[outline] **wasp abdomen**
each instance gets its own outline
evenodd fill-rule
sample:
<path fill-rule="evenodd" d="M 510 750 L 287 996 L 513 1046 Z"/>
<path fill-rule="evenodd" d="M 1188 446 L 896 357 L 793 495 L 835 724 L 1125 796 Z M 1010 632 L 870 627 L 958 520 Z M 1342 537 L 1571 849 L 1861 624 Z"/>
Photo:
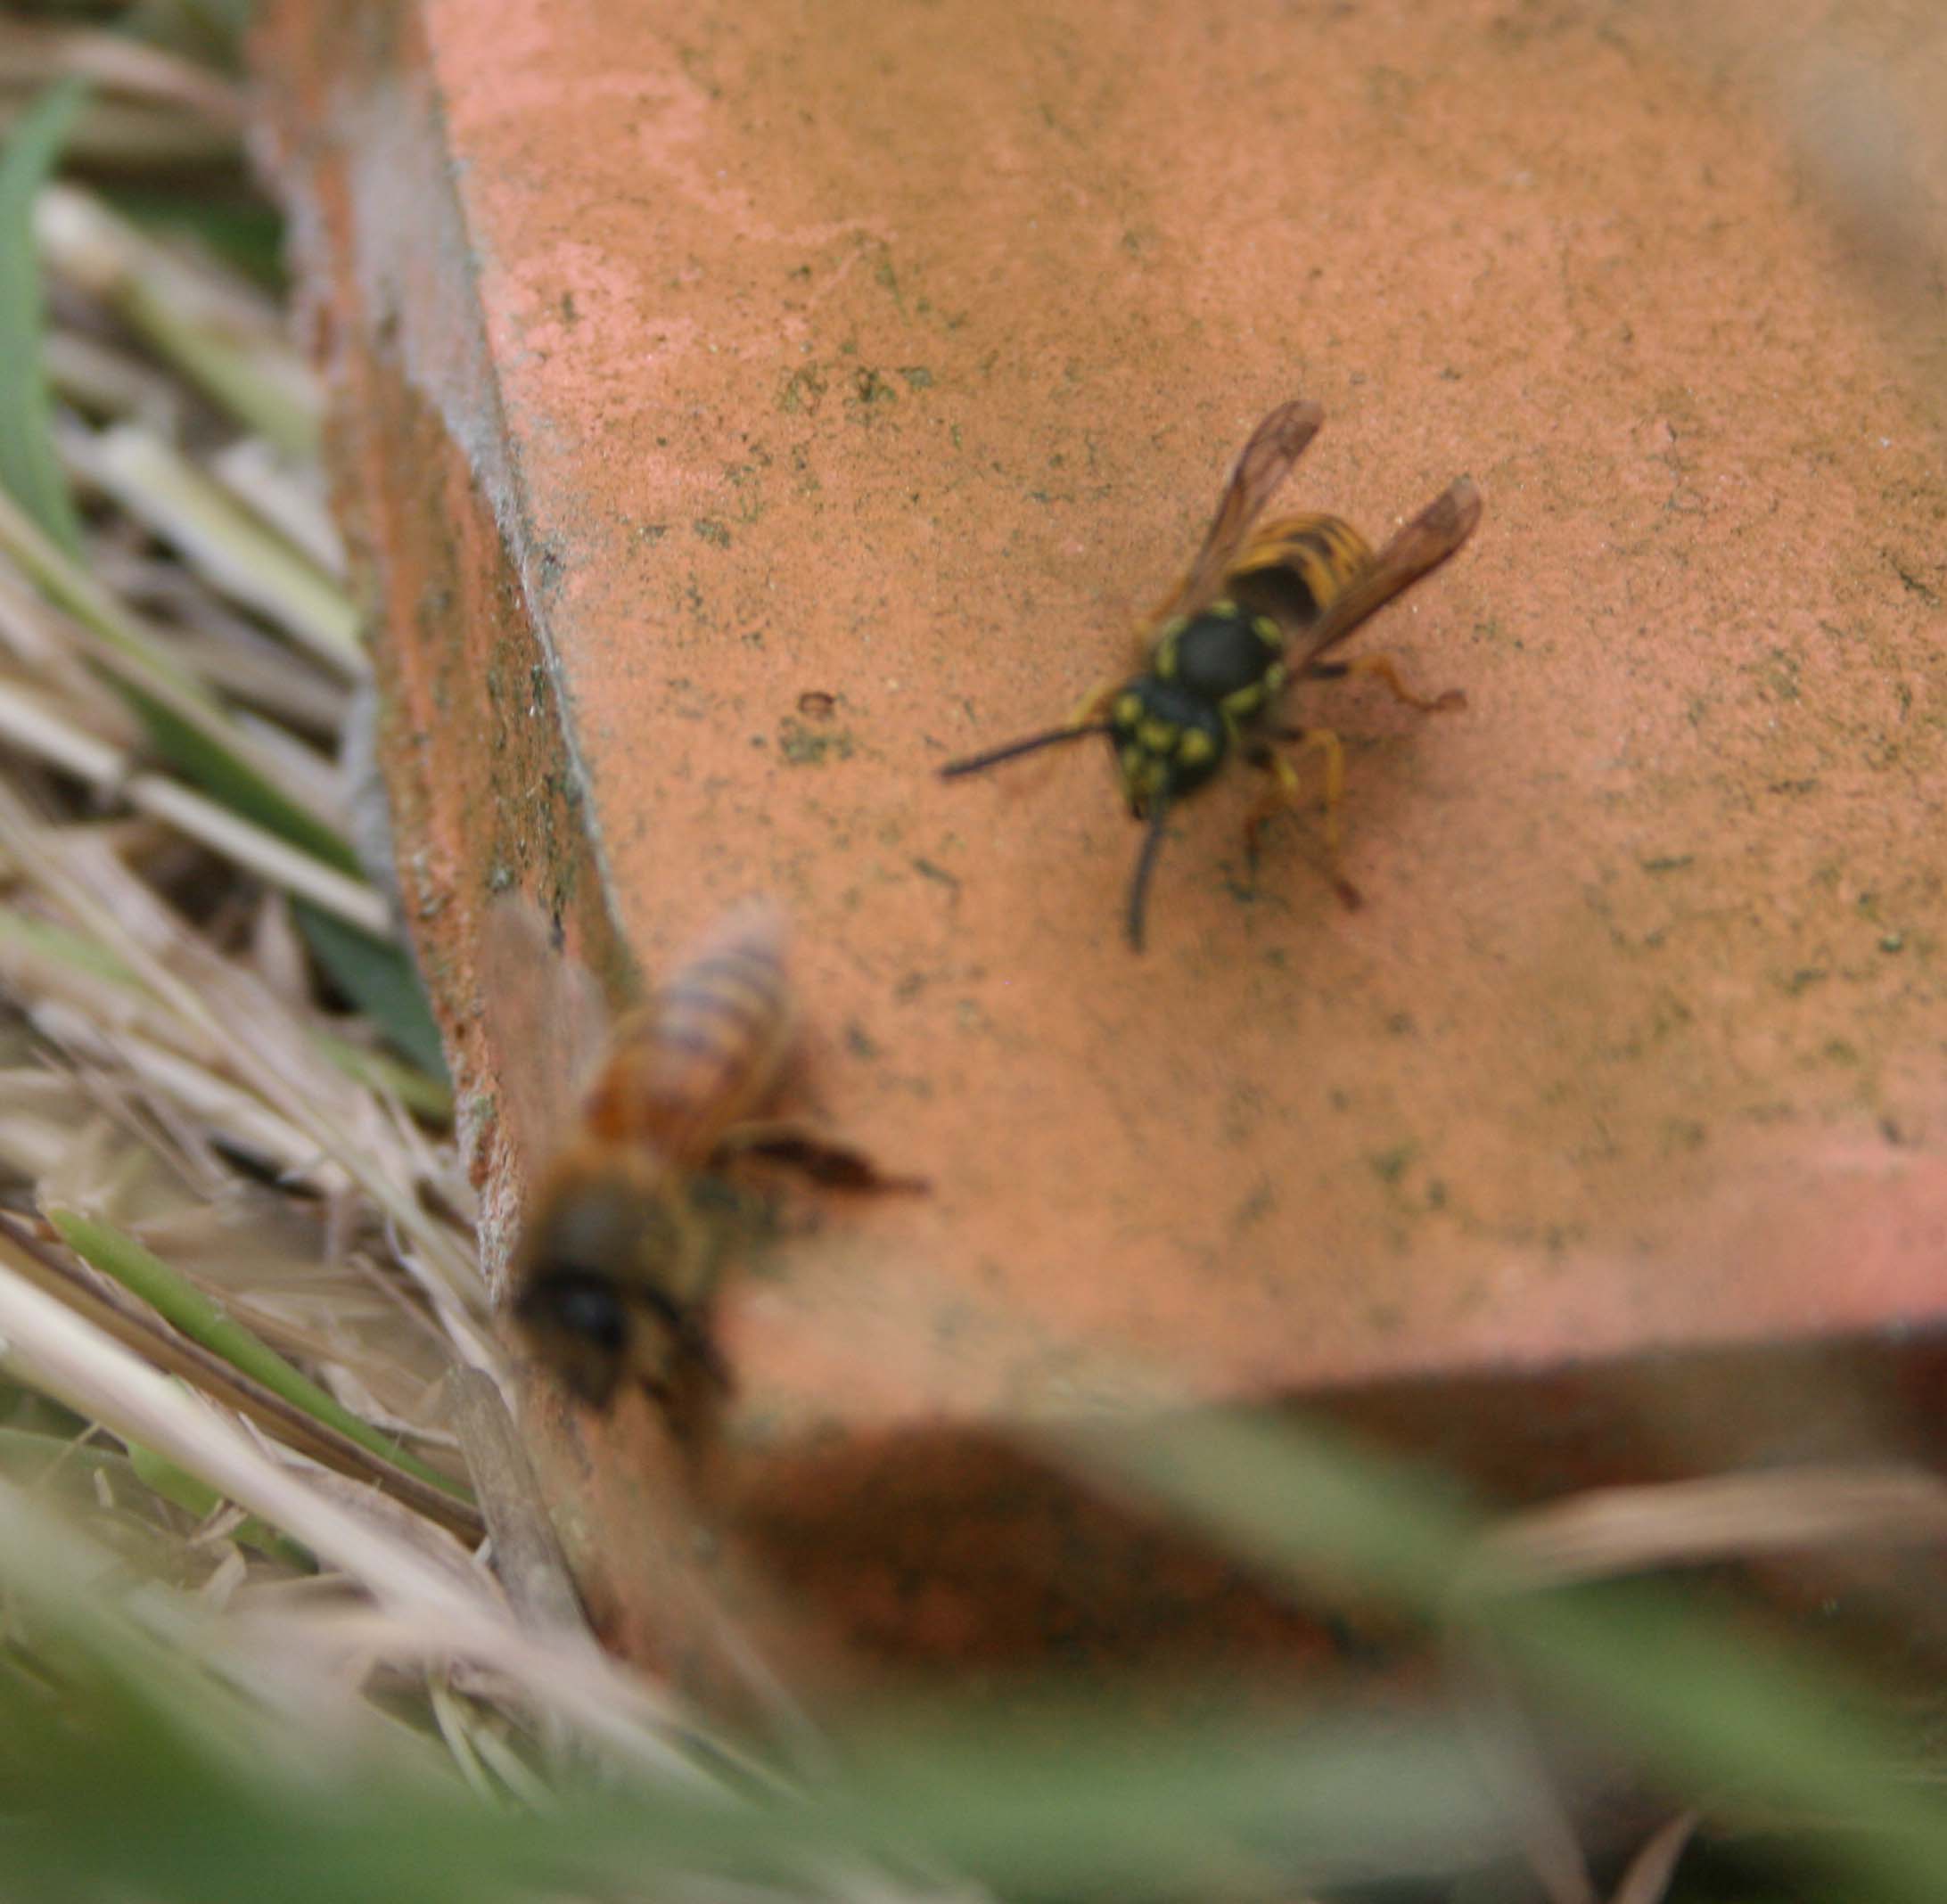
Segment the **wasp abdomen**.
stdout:
<path fill-rule="evenodd" d="M 1288 518 L 1268 527 L 1255 538 L 1246 558 L 1227 580 L 1228 593 L 1252 610 L 1275 617 L 1289 633 L 1300 631 L 1318 620 L 1375 559 L 1366 538 L 1342 518 L 1312 514 Z"/>

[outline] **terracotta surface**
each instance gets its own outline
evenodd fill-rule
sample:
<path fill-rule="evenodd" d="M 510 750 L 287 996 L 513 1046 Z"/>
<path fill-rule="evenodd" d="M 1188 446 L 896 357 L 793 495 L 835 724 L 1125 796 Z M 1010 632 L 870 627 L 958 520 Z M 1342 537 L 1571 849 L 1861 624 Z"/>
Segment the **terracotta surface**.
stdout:
<path fill-rule="evenodd" d="M 772 890 L 795 915 L 811 1101 L 890 1164 L 934 1179 L 931 1200 L 817 1205 L 724 1301 L 724 1338 L 741 1376 L 727 1549 L 791 1588 L 794 1626 L 905 1656 L 1047 1640 L 1056 1615 L 996 1611 L 966 1554 L 1023 1500 L 985 1433 L 1019 1414 L 1147 1392 L 1252 1399 L 1696 1347 L 1936 1327 L 1947 1291 L 1944 496 L 1931 385 L 1900 339 L 1939 332 L 1938 278 L 1830 217 L 1783 103 L 1831 71 L 1811 5 L 1723 8 L 1718 40 L 1677 37 L 1678 7 L 949 0 L 908 7 L 282 4 L 263 43 L 284 179 L 341 406 L 340 470 L 384 608 L 401 859 L 436 997 L 472 1088 L 509 1062 L 470 975 L 482 903 L 509 882 L 569 904 L 571 935 L 606 960 L 599 895 L 650 969 L 741 892 Z M 1281 823 L 1247 891 L 1237 826 L 1253 789 L 1226 782 L 1184 812 L 1159 872 L 1145 958 L 1119 937 L 1135 833 L 1092 746 L 952 785 L 932 776 L 949 756 L 1050 723 L 1126 652 L 1126 625 L 1188 558 L 1228 455 L 1273 401 L 1317 398 L 1328 420 L 1286 497 L 1382 534 L 1465 471 L 1486 498 L 1474 543 L 1361 638 L 1469 710 L 1422 721 L 1362 685 L 1307 695 L 1349 737 L 1348 868 L 1368 904 L 1347 913 L 1319 876 L 1316 825 Z M 634 1404 L 607 1430 L 569 1422 L 542 1396 L 569 1521 L 607 1565 L 596 1594 L 631 1646 L 692 1633 L 636 1574 L 663 1549 L 653 1412 Z M 1947 59 L 1919 7 L 1852 19 L 1852 52 L 1890 59 L 1914 124 Z M 1059 1574 L 1059 1505 L 1015 1526 L 1045 1586 Z M 1179 1612 L 1230 1591 L 1191 1569 Z"/>

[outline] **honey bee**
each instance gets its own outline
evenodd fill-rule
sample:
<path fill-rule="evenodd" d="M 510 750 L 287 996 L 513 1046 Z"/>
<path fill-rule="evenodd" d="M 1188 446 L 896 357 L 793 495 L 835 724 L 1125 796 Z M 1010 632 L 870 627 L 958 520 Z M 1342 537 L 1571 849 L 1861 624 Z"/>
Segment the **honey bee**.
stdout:
<path fill-rule="evenodd" d="M 586 1078 L 566 1133 L 537 1176 L 511 1265 L 512 1317 L 520 1334 L 578 1399 L 600 1411 L 631 1380 L 670 1405 L 698 1385 L 727 1391 L 731 1375 L 711 1332 L 711 1304 L 725 1251 L 724 1208 L 737 1199 L 725 1169 L 750 1156 L 794 1167 L 822 1185 L 859 1191 L 923 1190 L 918 1180 L 885 1177 L 867 1155 L 789 1122 L 754 1118 L 775 1094 L 792 1044 L 793 1004 L 784 961 L 784 922 L 776 907 L 755 901 L 734 910 L 647 999 L 603 1033 L 606 1014 L 591 974 L 550 953 L 546 923 L 524 901 L 505 900 L 490 913 L 486 962 L 506 974 L 489 992 L 531 1003 L 551 972 L 565 990 L 556 1005 L 568 1043 L 602 1050 L 581 1071 Z"/>
<path fill-rule="evenodd" d="M 1478 521 L 1482 503 L 1472 481 L 1462 476 L 1376 552 L 1343 520 L 1318 513 L 1280 518 L 1251 533 L 1260 513 L 1323 422 L 1319 406 L 1297 400 L 1279 406 L 1261 423 L 1234 462 L 1204 543 L 1180 582 L 1138 628 L 1138 671 L 1095 688 L 1061 726 L 948 764 L 941 777 L 968 776 L 1036 751 L 1097 735 L 1108 737 L 1129 813 L 1147 825 L 1130 886 L 1126 926 L 1131 948 L 1143 949 L 1146 891 L 1168 819 L 1179 800 L 1205 786 L 1233 755 L 1271 775 L 1272 784 L 1246 819 L 1245 845 L 1252 864 L 1264 821 L 1301 800 L 1299 775 L 1279 741 L 1323 756 L 1326 839 L 1341 898 L 1356 906 L 1359 895 L 1337 873 L 1343 748 L 1331 729 L 1279 727 L 1271 721 L 1277 699 L 1291 681 L 1371 674 L 1405 703 L 1431 712 L 1465 706 L 1460 690 L 1426 698 L 1412 691 L 1384 654 L 1339 661 L 1322 659 L 1368 617 L 1460 547 Z"/>

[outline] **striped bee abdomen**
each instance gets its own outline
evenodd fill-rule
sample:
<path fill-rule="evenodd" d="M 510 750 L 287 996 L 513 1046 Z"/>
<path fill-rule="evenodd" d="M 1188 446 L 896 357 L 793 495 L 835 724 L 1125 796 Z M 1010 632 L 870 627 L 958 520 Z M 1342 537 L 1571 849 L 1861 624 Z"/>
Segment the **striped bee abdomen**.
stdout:
<path fill-rule="evenodd" d="M 727 1129 L 753 1111 L 776 1079 L 790 1036 L 791 1000 L 783 957 L 783 921 L 774 907 L 752 903 L 735 912 L 648 1002 L 618 1026 L 612 1060 L 590 1094 L 587 1120 L 606 1138 L 651 1145 L 675 1162 L 702 1163 Z"/>

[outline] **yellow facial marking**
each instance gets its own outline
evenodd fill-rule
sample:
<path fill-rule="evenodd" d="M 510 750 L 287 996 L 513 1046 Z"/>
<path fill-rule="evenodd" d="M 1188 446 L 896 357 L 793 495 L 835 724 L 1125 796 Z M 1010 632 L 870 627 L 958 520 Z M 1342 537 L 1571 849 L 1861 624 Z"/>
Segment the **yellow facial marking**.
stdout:
<path fill-rule="evenodd" d="M 1145 750 L 1154 754 L 1165 754 L 1171 751 L 1177 730 L 1169 723 L 1157 719 L 1144 719 L 1137 729 L 1137 740 Z"/>
<path fill-rule="evenodd" d="M 1179 759 L 1187 765 L 1199 765 L 1207 761 L 1214 755 L 1214 745 L 1209 735 L 1199 728 L 1189 728 L 1183 732 L 1179 741 L 1177 751 Z"/>
<path fill-rule="evenodd" d="M 1157 645 L 1152 658 L 1152 670 L 1158 677 L 1167 680 L 1172 678 L 1176 671 L 1178 661 L 1178 642 L 1174 634 L 1164 636 Z"/>
<path fill-rule="evenodd" d="M 1253 683 L 1226 696 L 1220 703 L 1221 710 L 1228 715 L 1236 718 L 1243 718 L 1253 712 L 1264 703 L 1266 689 L 1261 683 Z"/>
<path fill-rule="evenodd" d="M 1284 644 L 1282 632 L 1275 620 L 1266 615 L 1253 618 L 1252 624 L 1253 628 L 1261 641 L 1273 649 L 1281 652 Z"/>
<path fill-rule="evenodd" d="M 1124 749 L 1120 757 L 1121 776 L 1125 796 L 1132 805 L 1140 808 L 1154 799 L 1163 784 L 1165 776 L 1165 764 L 1155 757 L 1132 746 Z"/>
<path fill-rule="evenodd" d="M 1124 693 L 1118 697 L 1113 709 L 1113 717 L 1116 725 L 1125 727 L 1133 726 L 1141 718 L 1142 703 L 1139 696 L 1133 693 Z"/>

